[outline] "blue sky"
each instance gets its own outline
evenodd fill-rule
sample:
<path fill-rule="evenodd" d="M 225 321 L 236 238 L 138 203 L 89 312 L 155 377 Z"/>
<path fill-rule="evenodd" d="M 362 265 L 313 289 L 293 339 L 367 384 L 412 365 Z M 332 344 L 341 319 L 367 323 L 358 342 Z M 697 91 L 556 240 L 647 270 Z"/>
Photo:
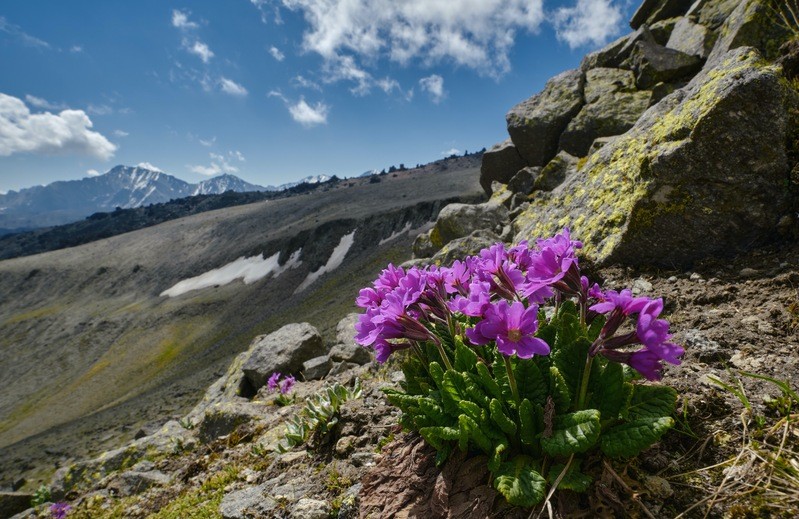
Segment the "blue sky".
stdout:
<path fill-rule="evenodd" d="M 454 152 L 474 151 L 506 139 L 504 114 L 513 105 L 540 90 L 550 76 L 577 65 L 583 54 L 628 31 L 627 22 L 635 7 L 630 0 L 296 0 L 113 1 L 5 0 L 0 6 L 0 168 L 0 191 L 101 174 L 117 164 L 150 164 L 193 183 L 226 171 L 259 185 L 277 184 L 316 174 L 351 176 L 392 165 L 425 163 Z"/>

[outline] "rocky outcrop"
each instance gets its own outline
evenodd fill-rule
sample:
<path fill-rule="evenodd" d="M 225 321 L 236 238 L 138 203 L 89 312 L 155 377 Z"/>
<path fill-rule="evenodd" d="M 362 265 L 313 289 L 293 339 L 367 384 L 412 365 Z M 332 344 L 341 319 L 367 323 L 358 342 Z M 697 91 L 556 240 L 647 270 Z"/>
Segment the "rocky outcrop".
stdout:
<path fill-rule="evenodd" d="M 763 60 L 755 49 L 743 48 L 729 52 L 716 66 L 701 73 L 686 86 L 647 111 L 629 132 L 615 139 L 589 158 L 580 175 L 561 185 L 551 198 L 537 200 L 514 221 L 518 240 L 550 235 L 566 224 L 585 242 L 585 255 L 601 263 L 616 262 L 639 264 L 679 265 L 712 255 L 724 254 L 775 237 L 778 221 L 790 212 L 791 204 L 785 187 L 789 169 L 785 147 L 789 130 L 788 114 L 798 99 L 781 77 L 779 69 Z"/>
<path fill-rule="evenodd" d="M 719 29 L 719 37 L 708 58 L 708 66 L 715 66 L 729 50 L 743 46 L 751 46 L 759 49 L 765 57 L 772 59 L 777 57 L 779 48 L 789 35 L 789 30 L 780 24 L 775 22 L 777 16 L 767 0 L 742 0 L 727 18 Z M 729 7 L 725 4 L 719 7 Z"/>
<path fill-rule="evenodd" d="M 431 233 L 431 242 L 439 249 L 453 240 L 465 237 L 477 230 L 485 229 L 496 231 L 501 229 L 508 216 L 508 211 L 505 206 L 493 200 L 485 203 L 476 205 L 462 204 L 451 204 L 443 208 L 439 214 L 434 228 Z"/>
<path fill-rule="evenodd" d="M 584 71 L 596 68 L 618 68 L 629 57 L 632 50 L 638 41 L 642 41 L 657 42 L 657 39 L 650 29 L 647 25 L 643 25 L 633 33 L 629 35 L 621 37 L 600 50 L 595 51 L 585 56 L 581 62 L 580 68 Z"/>
<path fill-rule="evenodd" d="M 525 163 L 512 141 L 509 139 L 494 146 L 484 153 L 480 173 L 480 183 L 486 193 L 490 196 L 492 192 L 491 188 L 492 182 L 499 182 L 505 184 L 511 179 L 516 172 L 525 167 Z"/>
<path fill-rule="evenodd" d="M 699 57 L 651 43 L 642 41 L 637 43 L 630 58 L 632 67 L 635 74 L 636 85 L 640 89 L 649 89 L 659 83 L 668 83 L 694 74 L 701 68 L 702 62 Z"/>
<path fill-rule="evenodd" d="M 634 29 L 638 29 L 643 23 L 652 24 L 661 20 L 685 14 L 694 2 L 694 0 L 645 0 L 637 10 L 630 21 L 630 26 Z"/>
<path fill-rule="evenodd" d="M 245 381 L 250 387 L 250 391 L 256 391 L 266 384 L 270 376 L 277 371 L 283 374 L 299 373 L 303 368 L 304 362 L 318 356 L 323 352 L 323 340 L 317 329 L 307 323 L 291 323 L 268 335 L 259 337 L 252 343 L 247 359 L 242 365 Z"/>
<path fill-rule="evenodd" d="M 578 157 L 586 156 L 594 140 L 599 137 L 618 135 L 628 130 L 648 107 L 652 94 L 648 91 L 637 91 L 635 83 L 635 79 L 632 72 L 613 68 L 593 68 L 586 73 L 585 96 L 586 103 L 580 111 L 571 121 L 559 139 L 559 149 Z"/>
<path fill-rule="evenodd" d="M 688 18 L 681 18 L 675 24 L 665 47 L 704 59 L 708 58 L 718 35 L 705 26 L 694 22 Z"/>
<path fill-rule="evenodd" d="M 585 78 L 581 70 L 577 69 L 564 72 L 549 80 L 542 92 L 520 103 L 511 109 L 506 117 L 508 132 L 519 153 L 529 166 L 544 166 L 557 152 L 560 135 L 574 116 L 579 112 L 583 104 L 583 93 Z"/>
<path fill-rule="evenodd" d="M 338 363 L 342 362 L 358 364 L 359 365 L 368 364 L 372 359 L 368 349 L 357 344 L 354 339 L 354 330 L 360 314 L 354 313 L 350 313 L 337 324 L 336 343 L 329 352 L 329 356 L 332 361 Z"/>

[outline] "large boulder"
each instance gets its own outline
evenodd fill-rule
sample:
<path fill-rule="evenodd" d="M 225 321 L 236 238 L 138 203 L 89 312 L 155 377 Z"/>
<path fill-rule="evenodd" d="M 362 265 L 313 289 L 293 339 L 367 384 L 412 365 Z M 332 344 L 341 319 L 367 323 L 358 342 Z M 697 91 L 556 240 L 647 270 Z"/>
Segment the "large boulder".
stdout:
<path fill-rule="evenodd" d="M 643 0 L 643 2 L 634 14 L 630 21 L 630 26 L 635 30 L 645 23 L 650 25 L 658 21 L 685 14 L 695 1 L 693 0 Z"/>
<path fill-rule="evenodd" d="M 478 254 L 482 249 L 487 248 L 496 243 L 502 241 L 499 235 L 491 231 L 482 229 L 473 232 L 467 236 L 453 240 L 447 244 L 431 258 L 431 263 L 449 266 L 457 259 L 462 259 L 467 256 L 473 256 Z"/>
<path fill-rule="evenodd" d="M 268 335 L 260 337 L 250 348 L 250 353 L 242 368 L 246 380 L 255 391 L 265 385 L 271 375 L 275 372 L 286 374 L 300 372 L 303 368 L 303 363 L 324 353 L 324 344 L 321 336 L 317 329 L 308 323 L 293 323 L 284 326 L 278 330 Z"/>
<path fill-rule="evenodd" d="M 516 240 L 552 235 L 567 225 L 585 243 L 583 254 L 599 263 L 649 264 L 683 266 L 703 257 L 724 255 L 774 239 L 780 218 L 793 212 L 787 185 L 790 169 L 785 147 L 791 127 L 789 115 L 798 102 L 797 95 L 782 78 L 778 67 L 764 60 L 754 48 L 741 48 L 727 53 L 717 66 L 698 74 L 685 88 L 672 94 L 648 110 L 630 131 L 616 138 L 590 157 L 578 175 L 569 178 L 549 196 L 534 200 L 529 209 L 515 219 Z"/>
<path fill-rule="evenodd" d="M 583 92 L 585 81 L 584 73 L 578 69 L 564 72 L 552 78 L 547 82 L 543 91 L 515 106 L 506 115 L 507 129 L 513 143 L 528 166 L 544 166 L 558 152 L 558 142 L 561 134 L 571 120 L 580 110 L 583 104 Z"/>
<path fill-rule="evenodd" d="M 584 71 L 600 67 L 609 68 L 617 68 L 628 58 L 637 41 L 646 41 L 655 42 L 657 41 L 650 29 L 647 25 L 643 25 L 631 34 L 624 36 L 607 45 L 603 48 L 586 55 L 581 62 L 580 68 Z"/>
<path fill-rule="evenodd" d="M 692 6 L 686 14 L 691 17 L 696 19 L 698 23 L 714 30 L 719 28 L 742 2 L 742 0 L 697 0 Z"/>
<path fill-rule="evenodd" d="M 743 46 L 750 46 L 756 48 L 765 56 L 770 59 L 776 58 L 779 54 L 779 48 L 790 37 L 790 31 L 780 23 L 776 23 L 777 16 L 768 0 L 741 0 L 733 12 L 727 17 L 719 31 L 719 37 L 708 58 L 706 68 L 715 67 L 729 50 Z"/>
<path fill-rule="evenodd" d="M 526 165 L 524 161 L 511 140 L 507 140 L 494 146 L 483 154 L 480 176 L 480 184 L 489 196 L 493 193 L 491 186 L 493 182 L 499 182 L 505 184 L 521 169 Z"/>
<path fill-rule="evenodd" d="M 340 321 L 337 326 L 337 343 L 331 349 L 329 353 L 330 359 L 335 362 L 342 362 L 353 363 L 361 365 L 369 363 L 372 359 L 368 349 L 357 344 L 354 339 L 355 331 L 355 324 L 359 321 L 360 314 L 356 313 L 350 313 Z"/>
<path fill-rule="evenodd" d="M 565 151 L 561 151 L 540 171 L 533 184 L 533 189 L 541 191 L 553 191 L 564 182 L 566 178 L 577 172 L 579 159 Z"/>
<path fill-rule="evenodd" d="M 585 96 L 586 103 L 578 114 L 574 117 L 560 137 L 559 148 L 577 157 L 583 157 L 587 155 L 591 145 L 597 137 L 606 137 L 623 133 L 633 126 L 642 113 L 648 108 L 652 92 L 636 90 L 634 74 L 630 71 L 613 68 L 593 68 L 586 73 Z"/>
<path fill-rule="evenodd" d="M 26 510 L 31 507 L 31 501 L 34 496 L 29 493 L 0 491 L 0 517 L 10 517 Z"/>
<path fill-rule="evenodd" d="M 716 40 L 717 34 L 701 24 L 694 23 L 688 18 L 681 18 L 675 25 L 668 41 L 666 47 L 672 49 L 691 55 L 697 56 L 702 59 L 706 59 L 709 55 Z"/>
<path fill-rule="evenodd" d="M 639 89 L 649 89 L 661 82 L 668 83 L 695 74 L 701 67 L 702 61 L 699 57 L 664 47 L 660 45 L 640 40 L 636 45 L 630 58 L 632 66 L 636 79 L 636 84 Z"/>
<path fill-rule="evenodd" d="M 485 203 L 473 205 L 456 203 L 445 206 L 440 212 L 431 236 L 432 243 L 439 249 L 453 240 L 465 237 L 477 230 L 483 229 L 493 231 L 499 230 L 508 218 L 508 209 L 500 203 L 490 201 Z"/>

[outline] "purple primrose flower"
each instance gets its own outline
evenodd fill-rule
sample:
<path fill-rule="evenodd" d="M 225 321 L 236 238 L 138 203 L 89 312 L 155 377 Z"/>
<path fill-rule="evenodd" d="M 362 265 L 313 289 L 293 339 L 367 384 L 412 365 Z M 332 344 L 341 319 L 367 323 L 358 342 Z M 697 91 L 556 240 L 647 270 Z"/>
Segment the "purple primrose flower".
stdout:
<path fill-rule="evenodd" d="M 61 502 L 50 505 L 49 511 L 53 519 L 65 519 L 67 515 L 72 508 L 69 504 Z"/>
<path fill-rule="evenodd" d="M 497 349 L 506 356 L 516 355 L 521 358 L 527 359 L 535 355 L 547 355 L 550 351 L 549 345 L 541 339 L 533 337 L 538 328 L 537 317 L 538 308 L 535 304 L 525 308 L 521 302 L 516 301 L 509 305 L 507 301 L 503 300 L 490 306 L 486 312 L 485 318 L 473 328 L 466 331 L 467 336 L 471 342 L 478 345 L 487 344 L 492 341 L 496 341 Z"/>

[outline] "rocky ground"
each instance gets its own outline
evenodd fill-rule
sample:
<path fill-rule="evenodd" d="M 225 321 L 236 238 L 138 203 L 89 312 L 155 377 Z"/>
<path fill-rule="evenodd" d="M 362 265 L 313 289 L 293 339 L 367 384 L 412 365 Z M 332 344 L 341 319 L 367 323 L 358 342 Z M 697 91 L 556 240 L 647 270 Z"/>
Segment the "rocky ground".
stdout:
<path fill-rule="evenodd" d="M 457 456 L 440 471 L 432 463 L 432 450 L 414 435 L 398 429 L 398 411 L 387 403 L 379 389 L 396 386 L 402 376 L 397 364 L 356 366 L 353 362 L 346 371 L 321 380 L 296 383 L 292 404 L 279 407 L 264 388 L 250 400 L 236 397 L 220 400 L 220 387 L 211 388 L 203 404 L 180 423 L 171 422 L 160 433 L 73 470 L 74 481 L 62 470 L 53 487 L 54 495 L 74 506 L 69 517 L 473 517 L 527 517 L 529 512 L 505 507 L 488 484 L 484 458 Z M 566 491 L 555 495 L 555 510 L 568 516 L 699 517 L 738 517 L 793 516 L 797 513 L 799 428 L 784 423 L 774 402 L 784 395 L 777 385 L 742 375 L 742 371 L 770 377 L 794 386 L 799 359 L 799 246 L 783 246 L 757 250 L 735 258 L 702 262 L 689 271 L 635 270 L 615 267 L 596 270 L 592 275 L 610 288 L 632 287 L 637 293 L 664 297 L 675 337 L 687 349 L 683 365 L 670 368 L 662 381 L 679 389 L 677 425 L 659 444 L 628 464 L 605 465 L 597 460 L 593 490 L 577 499 Z M 276 451 L 288 418 L 298 413 L 306 399 L 336 382 L 351 388 L 357 378 L 363 386 L 361 397 L 343 403 L 333 430 L 283 454 Z M 793 486 L 779 487 L 783 472 L 772 473 L 773 484 L 762 484 L 776 460 L 794 470 Z M 745 392 L 751 409 L 747 410 L 739 398 L 713 381 L 714 377 Z M 224 379 L 228 387 L 238 387 L 242 376 L 241 365 L 234 364 Z M 248 408 L 225 408 L 226 419 L 207 411 L 223 401 Z M 49 517 L 45 506 L 17 517 Z"/>

